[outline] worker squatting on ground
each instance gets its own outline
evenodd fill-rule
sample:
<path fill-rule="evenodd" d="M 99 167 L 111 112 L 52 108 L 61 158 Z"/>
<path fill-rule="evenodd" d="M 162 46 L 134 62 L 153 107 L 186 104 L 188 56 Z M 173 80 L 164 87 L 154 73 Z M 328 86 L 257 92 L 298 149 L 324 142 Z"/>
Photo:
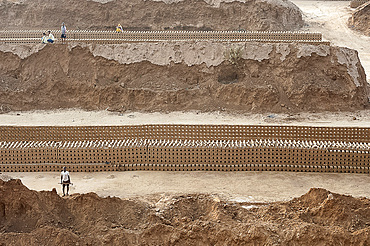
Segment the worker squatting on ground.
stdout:
<path fill-rule="evenodd" d="M 40 41 L 44 44 L 50 43 L 54 43 L 55 39 L 54 35 L 50 32 L 52 31 L 48 31 L 48 35 L 47 37 L 46 33 L 43 33 L 42 41 Z"/>
<path fill-rule="evenodd" d="M 47 44 L 48 43 L 47 39 L 48 39 L 45 32 L 44 34 L 43 32 L 42 42 L 43 44 Z"/>
<path fill-rule="evenodd" d="M 55 39 L 54 35 L 50 32 L 52 31 L 48 31 L 48 37 L 47 41 L 50 43 L 54 43 Z"/>
<path fill-rule="evenodd" d="M 70 176 L 68 170 L 67 172 L 66 167 L 63 167 L 63 171 L 61 173 L 61 182 L 63 189 L 63 196 L 67 195 L 68 197 L 69 193 L 68 195 L 69 189 L 69 184 L 71 184 Z M 67 194 L 65 194 L 65 187 L 67 187 Z"/>
<path fill-rule="evenodd" d="M 123 32 L 123 26 L 122 28 L 121 24 L 117 24 L 119 25 L 116 27 L 116 32 Z"/>

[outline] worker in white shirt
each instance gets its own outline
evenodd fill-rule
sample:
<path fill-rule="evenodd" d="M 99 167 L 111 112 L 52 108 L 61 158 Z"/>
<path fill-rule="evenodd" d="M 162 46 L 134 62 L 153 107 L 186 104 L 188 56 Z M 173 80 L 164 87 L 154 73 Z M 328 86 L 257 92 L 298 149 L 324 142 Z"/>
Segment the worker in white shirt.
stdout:
<path fill-rule="evenodd" d="M 43 33 L 42 42 L 43 44 L 47 44 L 48 43 L 46 33 Z"/>
<path fill-rule="evenodd" d="M 50 32 L 52 31 L 48 31 L 48 35 L 49 33 L 47 41 L 50 43 L 54 43 L 55 39 L 54 35 Z"/>
<path fill-rule="evenodd" d="M 63 171 L 61 173 L 61 183 L 63 187 L 63 196 L 67 195 L 68 197 L 69 193 L 68 195 L 69 189 L 69 184 L 71 184 L 70 176 L 68 170 L 67 172 L 66 167 L 63 167 Z M 65 194 L 65 187 L 67 187 L 67 194 Z"/>

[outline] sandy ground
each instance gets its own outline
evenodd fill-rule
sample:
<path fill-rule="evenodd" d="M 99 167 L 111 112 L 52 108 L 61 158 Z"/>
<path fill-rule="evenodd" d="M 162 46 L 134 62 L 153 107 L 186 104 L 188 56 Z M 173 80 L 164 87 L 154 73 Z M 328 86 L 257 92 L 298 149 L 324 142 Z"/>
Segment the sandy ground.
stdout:
<path fill-rule="evenodd" d="M 322 32 L 324 40 L 329 40 L 334 45 L 346 47 L 354 49 L 358 51 L 361 62 L 367 76 L 367 80 L 370 84 L 370 38 L 358 32 L 352 30 L 347 26 L 348 20 L 355 9 L 349 8 L 349 1 L 308 1 L 292 0 L 292 2 L 298 6 L 302 11 L 304 20 L 307 25 L 301 30 L 316 32 Z"/>
<path fill-rule="evenodd" d="M 311 187 L 324 188 L 332 192 L 337 193 L 351 195 L 357 197 L 370 197 L 370 176 L 363 174 L 313 173 L 259 172 L 162 172 L 140 171 L 133 171 L 131 172 L 110 172 L 88 173 L 71 173 L 71 179 L 73 183 L 71 187 L 71 193 L 82 193 L 95 192 L 100 196 L 116 196 L 122 198 L 132 198 L 139 197 L 146 198 L 179 194 L 202 193 L 211 194 L 215 194 L 227 200 L 241 202 L 268 202 L 289 200 L 307 193 Z M 49 190 L 56 188 L 59 194 L 61 194 L 60 179 L 59 173 L 51 172 L 42 172 L 38 173 L 6 173 L 0 174 L 0 178 L 4 179 L 13 178 L 19 178 L 28 188 L 36 190 Z"/>
<path fill-rule="evenodd" d="M 0 125 L 23 126 L 49 126 L 53 125 L 58 126 L 73 126 L 96 125 L 131 125 L 154 124 L 215 124 L 238 125 L 286 125 L 319 126 L 337 126 L 360 127 L 370 127 L 370 110 L 366 110 L 354 112 L 335 112 L 313 113 L 285 114 L 274 114 L 270 113 L 262 114 L 245 114 L 239 115 L 222 112 L 213 112 L 209 113 L 193 112 L 150 113 L 130 112 L 122 113 L 102 111 L 64 110 L 57 111 L 42 111 L 20 112 L 12 112 L 5 114 L 0 114 Z"/>

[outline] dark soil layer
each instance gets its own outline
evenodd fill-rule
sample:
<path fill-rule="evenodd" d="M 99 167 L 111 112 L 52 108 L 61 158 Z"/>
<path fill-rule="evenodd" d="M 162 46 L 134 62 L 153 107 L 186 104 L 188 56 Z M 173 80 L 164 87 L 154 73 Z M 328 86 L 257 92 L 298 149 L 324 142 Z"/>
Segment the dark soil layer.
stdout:
<path fill-rule="evenodd" d="M 201 0 L 187 0 L 176 3 L 167 4 L 161 1 L 127 0 L 116 0 L 103 4 L 97 2 L 84 0 L 26 0 L 17 2 L 5 0 L 0 2 L 0 29 L 52 29 L 59 28 L 64 21 L 69 29 L 95 29 L 112 30 L 120 22 L 126 30 L 165 30 L 169 29 L 178 30 L 258 30 L 262 31 L 269 30 L 296 30 L 303 26 L 303 22 L 301 12 L 293 3 L 283 0 L 266 1 L 256 0 L 249 0 L 244 3 L 240 2 L 223 3 L 218 7 L 212 6 Z"/>
<path fill-rule="evenodd" d="M 323 189 L 312 189 L 306 194 L 290 201 L 265 204 L 231 203 L 221 200 L 215 196 L 199 194 L 187 194 L 169 197 L 165 200 L 140 201 L 139 199 L 129 200 L 122 200 L 118 198 L 102 198 L 93 193 L 73 195 L 65 199 L 56 194 L 56 190 L 38 192 L 27 189 L 19 180 L 11 180 L 7 182 L 0 180 L 0 245 L 157 245 L 370 245 L 370 200 L 365 198 L 357 199 L 350 196 L 335 194 Z"/>

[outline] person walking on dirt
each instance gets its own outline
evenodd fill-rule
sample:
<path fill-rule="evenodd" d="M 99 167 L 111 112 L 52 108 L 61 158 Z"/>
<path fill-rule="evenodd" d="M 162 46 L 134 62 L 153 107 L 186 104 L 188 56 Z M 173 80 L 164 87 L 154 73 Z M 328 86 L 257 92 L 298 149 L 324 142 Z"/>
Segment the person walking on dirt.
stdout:
<path fill-rule="evenodd" d="M 66 27 L 64 21 L 61 26 L 61 36 L 62 44 L 65 44 L 66 40 L 66 30 L 67 32 Z"/>
<path fill-rule="evenodd" d="M 54 43 L 55 38 L 53 34 L 52 35 L 51 31 L 48 31 L 48 37 L 47 41 L 50 43 Z"/>
<path fill-rule="evenodd" d="M 69 194 L 68 195 L 69 189 L 69 184 L 71 184 L 70 176 L 68 170 L 67 172 L 66 167 L 63 167 L 63 171 L 61 173 L 61 183 L 63 187 L 63 196 L 65 196 L 65 187 L 67 187 L 67 197 Z"/>

